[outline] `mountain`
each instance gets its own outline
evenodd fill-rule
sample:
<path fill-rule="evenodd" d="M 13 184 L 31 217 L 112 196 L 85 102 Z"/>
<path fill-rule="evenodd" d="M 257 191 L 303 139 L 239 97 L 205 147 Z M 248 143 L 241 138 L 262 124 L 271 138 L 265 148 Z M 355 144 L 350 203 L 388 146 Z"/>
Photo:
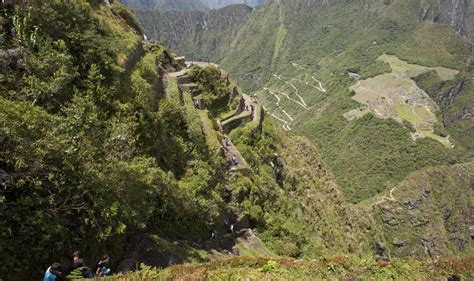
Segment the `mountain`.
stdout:
<path fill-rule="evenodd" d="M 129 7 L 134 9 L 157 10 L 165 12 L 166 11 L 204 11 L 208 9 L 206 5 L 205 5 L 199 0 L 118 0 L 123 4 Z"/>
<path fill-rule="evenodd" d="M 243 4 L 254 7 L 264 4 L 264 0 L 118 0 L 123 4 L 130 8 L 139 10 L 156 11 L 164 12 L 171 11 L 203 11 L 222 8 L 227 6 L 239 4 Z"/>
<path fill-rule="evenodd" d="M 429 169 L 453 169 L 470 162 L 474 152 L 474 99 L 471 38 L 472 5 L 467 1 L 354 1 L 297 1 L 269 1 L 241 21 L 217 32 L 211 28 L 194 29 L 194 23 L 201 25 L 202 19 L 191 20 L 181 25 L 179 13 L 167 16 L 166 21 L 177 23 L 174 27 L 166 27 L 166 34 L 160 32 L 159 24 L 153 24 L 153 15 L 146 21 L 138 14 L 145 30 L 156 30 L 157 38 L 183 53 L 196 59 L 206 59 L 217 62 L 234 76 L 248 93 L 256 95 L 274 120 L 291 135 L 302 135 L 310 139 L 331 171 L 347 200 L 361 206 L 373 204 L 404 183 L 406 179 Z M 418 236 L 403 251 L 415 254 L 429 255 L 417 246 L 429 240 L 443 249 L 454 249 L 460 244 L 445 234 L 453 231 L 462 237 L 463 245 L 469 240 L 465 226 L 452 228 L 438 220 L 430 238 Z M 441 190 L 453 190 L 455 198 L 470 190 L 469 184 L 446 183 Z M 391 219 L 377 221 L 380 233 L 392 233 Z M 228 17 L 216 9 L 213 19 L 221 28 Z M 433 203 L 430 208 L 419 211 L 439 218 L 437 203 Z M 397 224 L 396 231 L 409 232 L 417 225 Z M 468 183 L 472 176 L 462 173 L 452 173 Z M 409 206 L 395 216 L 402 220 L 411 210 Z M 373 210 L 377 218 L 388 200 Z M 466 214 L 469 204 L 459 206 L 457 212 Z M 416 191 L 423 192 L 423 180 L 417 180 Z M 396 251 L 391 237 L 387 243 Z M 459 191 L 454 187 L 463 186 Z"/>
<path fill-rule="evenodd" d="M 172 11 L 170 12 L 164 12 L 141 10 L 136 10 L 135 13 L 140 20 L 144 27 L 144 31 L 148 38 L 162 42 L 166 42 L 170 47 L 174 48 L 178 46 L 186 46 L 186 54 L 198 60 L 207 60 L 212 56 L 199 50 L 205 49 L 220 52 L 222 57 L 226 49 L 230 48 L 230 43 L 235 36 L 252 14 L 253 9 L 246 5 L 234 5 L 217 10 L 213 10 L 206 12 L 195 11 L 183 12 Z M 216 44 L 220 45 L 220 48 L 216 48 Z M 225 46 L 220 44 L 226 44 Z"/>
<path fill-rule="evenodd" d="M 231 72 L 247 90 L 257 94 L 266 106 L 286 128 L 309 137 L 321 152 L 323 158 L 333 170 L 338 181 L 355 203 L 391 187 L 412 172 L 423 167 L 451 162 L 461 154 L 473 155 L 473 103 L 471 75 L 470 14 L 471 6 L 461 0 L 457 6 L 448 1 L 365 1 L 347 4 L 343 1 L 298 1 L 268 1 L 262 8 L 254 10 L 250 17 L 217 32 L 211 28 L 194 29 L 191 21 L 181 26 L 178 14 L 167 17 L 167 21 L 178 23 L 172 28 L 166 28 L 166 34 L 159 34 L 159 24 L 154 24 L 152 20 L 142 21 L 146 30 L 156 30 L 157 38 L 183 53 L 198 59 L 208 59 L 218 62 Z M 430 97 L 433 114 L 421 121 L 429 124 L 426 130 L 418 125 L 417 117 L 404 114 L 400 105 L 380 114 L 373 110 L 371 115 L 357 104 L 364 92 L 354 98 L 350 90 L 359 81 L 391 71 L 390 61 L 383 62 L 383 54 L 393 54 L 398 64 L 409 62 L 421 71 L 405 78 L 408 84 L 416 80 L 425 98 Z M 443 66 L 458 74 L 446 80 L 426 73 L 430 69 L 421 70 L 421 66 L 439 67 Z M 228 16 L 218 11 L 212 16 L 221 28 Z M 365 116 L 352 120 L 351 115 L 359 111 Z M 417 135 L 430 136 L 413 142 L 410 133 L 415 139 Z M 385 107 L 370 102 L 362 107 Z M 293 101 L 281 93 L 294 95 Z M 443 148 L 443 143 L 448 146 L 454 145 L 455 149 Z M 441 23 L 452 23 L 452 30 Z M 450 143 L 443 139 L 450 135 Z"/>
<path fill-rule="evenodd" d="M 472 126 L 471 46 L 466 32 L 438 22 L 440 18 L 420 19 L 421 3 L 413 1 L 270 1 L 258 9 L 239 4 L 208 12 L 156 12 L 139 14 L 146 26 L 143 30 L 132 12 L 116 1 L 5 1 L 0 4 L 0 277 L 5 280 L 39 280 L 52 262 L 61 262 L 68 276 L 72 252 L 79 250 L 90 266 L 107 252 L 113 272 L 130 272 L 109 278 L 113 280 L 206 278 L 225 279 L 387 279 L 473 279 L 472 232 L 473 189 Z M 143 38 L 144 33 L 173 39 L 178 48 L 196 57 L 220 60 L 220 64 L 179 59 L 180 52 Z"/>
<path fill-rule="evenodd" d="M 201 0 L 201 2 L 209 8 L 212 9 L 217 9 L 236 4 L 244 4 L 253 7 L 261 5 L 266 1 L 264 0 Z"/>

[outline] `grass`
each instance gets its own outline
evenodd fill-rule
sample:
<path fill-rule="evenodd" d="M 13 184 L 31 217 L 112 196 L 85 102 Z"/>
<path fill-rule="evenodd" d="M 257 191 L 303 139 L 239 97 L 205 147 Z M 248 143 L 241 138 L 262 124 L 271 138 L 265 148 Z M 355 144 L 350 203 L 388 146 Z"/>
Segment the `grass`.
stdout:
<path fill-rule="evenodd" d="M 108 42 L 116 49 L 118 64 L 122 66 L 128 56 L 134 49 L 137 43 L 139 43 L 141 39 L 140 37 L 121 17 L 114 15 L 110 9 L 103 5 L 99 5 L 94 15 L 99 21 L 102 26 L 115 38 L 113 42 Z"/>
<path fill-rule="evenodd" d="M 252 258 L 246 257 L 233 258 L 204 264 L 190 264 L 174 266 L 163 270 L 143 266 L 141 271 L 120 276 L 103 278 L 101 280 L 215 280 L 311 280 L 344 279 L 385 280 L 391 279 L 398 280 L 419 280 L 426 279 L 430 280 L 446 278 L 454 273 L 468 279 L 472 276 L 472 258 L 458 259 L 454 258 L 441 260 L 432 264 L 423 261 L 407 260 L 393 260 L 388 266 L 381 266 L 369 258 L 355 258 L 343 256 L 308 261 L 287 259 Z"/>
<path fill-rule="evenodd" d="M 197 110 L 202 126 L 204 135 L 205 135 L 207 143 L 211 150 L 212 151 L 216 153 L 218 152 L 221 145 L 219 141 L 219 137 L 216 130 L 214 129 L 213 122 L 209 117 L 209 115 L 207 111 L 201 110 Z"/>
<path fill-rule="evenodd" d="M 173 77 L 168 77 L 168 81 L 169 85 L 168 84 L 167 92 L 169 96 L 170 99 L 178 101 L 180 100 L 180 91 L 177 84 L 177 78 Z"/>

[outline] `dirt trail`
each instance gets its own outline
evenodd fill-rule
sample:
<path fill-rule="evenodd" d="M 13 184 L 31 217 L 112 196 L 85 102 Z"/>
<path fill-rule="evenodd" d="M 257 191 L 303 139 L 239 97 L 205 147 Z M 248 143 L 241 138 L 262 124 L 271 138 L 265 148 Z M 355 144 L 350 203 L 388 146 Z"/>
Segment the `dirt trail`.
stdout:
<path fill-rule="evenodd" d="M 393 194 L 396 189 L 396 186 L 390 190 L 389 196 L 382 196 L 380 200 L 375 203 L 372 207 L 376 207 L 377 206 L 388 201 L 397 202 L 397 199 L 395 198 Z"/>
<path fill-rule="evenodd" d="M 273 117 L 283 123 L 283 125 L 282 126 L 285 131 L 289 131 L 293 130 L 289 127 L 289 122 L 277 116 L 273 113 L 269 111 L 266 107 L 263 107 L 264 110 Z M 282 109 L 281 109 L 282 111 L 284 110 Z"/>
<path fill-rule="evenodd" d="M 283 82 L 289 85 L 295 90 L 294 94 L 299 98 L 301 102 L 299 102 L 289 97 L 289 95 L 285 93 L 280 93 L 286 96 L 289 99 L 295 102 L 300 105 L 304 108 L 307 109 L 308 106 L 307 105 L 303 98 L 299 95 L 299 91 L 297 87 L 295 85 L 288 81 L 284 80 L 281 76 L 275 75 L 273 75 L 274 77 Z M 277 92 L 276 90 L 275 92 Z"/>
<path fill-rule="evenodd" d="M 322 92 L 327 92 L 327 91 L 323 86 L 322 82 L 315 77 L 314 74 L 313 74 L 311 78 L 319 84 L 319 88 L 318 86 L 311 86 L 308 82 L 302 81 L 303 80 L 292 78 L 294 79 L 302 82 L 309 86 L 310 86 L 317 89 Z M 310 69 L 303 67 L 303 66 L 293 62 L 292 65 L 296 68 L 298 68 L 306 71 L 310 71 Z"/>

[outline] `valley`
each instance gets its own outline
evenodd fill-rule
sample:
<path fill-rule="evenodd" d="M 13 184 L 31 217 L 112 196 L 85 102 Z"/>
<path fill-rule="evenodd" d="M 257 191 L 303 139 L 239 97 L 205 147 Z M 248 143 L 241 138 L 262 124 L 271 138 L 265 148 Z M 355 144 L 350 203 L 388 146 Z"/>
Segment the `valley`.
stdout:
<path fill-rule="evenodd" d="M 75 281 L 104 256 L 114 275 L 102 280 L 234 280 L 249 279 L 278 280 L 351 279 L 386 280 L 469 280 L 473 278 L 474 236 L 474 79 L 471 1 L 401 0 L 386 1 L 302 0 L 224 0 L 189 1 L 141 0 L 19 1 L 0 2 L 0 280 L 36 280 L 51 273 Z M 76 255 L 79 250 L 84 266 L 74 268 Z"/>

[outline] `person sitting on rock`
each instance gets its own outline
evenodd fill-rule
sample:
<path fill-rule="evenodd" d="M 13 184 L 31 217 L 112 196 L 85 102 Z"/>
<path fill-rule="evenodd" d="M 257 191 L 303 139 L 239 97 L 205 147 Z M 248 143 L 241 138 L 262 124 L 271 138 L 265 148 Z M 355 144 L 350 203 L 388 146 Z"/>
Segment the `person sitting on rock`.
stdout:
<path fill-rule="evenodd" d="M 53 263 L 45 272 L 43 281 L 58 281 L 63 280 L 62 277 L 61 263 Z"/>
<path fill-rule="evenodd" d="M 94 274 L 99 277 L 110 276 L 111 274 L 111 270 L 108 264 L 109 262 L 109 257 L 108 255 L 104 255 L 99 261 L 97 265 L 96 273 Z"/>

